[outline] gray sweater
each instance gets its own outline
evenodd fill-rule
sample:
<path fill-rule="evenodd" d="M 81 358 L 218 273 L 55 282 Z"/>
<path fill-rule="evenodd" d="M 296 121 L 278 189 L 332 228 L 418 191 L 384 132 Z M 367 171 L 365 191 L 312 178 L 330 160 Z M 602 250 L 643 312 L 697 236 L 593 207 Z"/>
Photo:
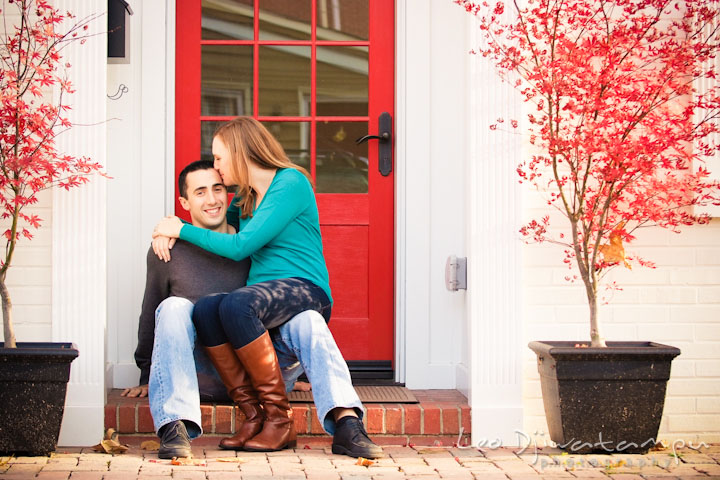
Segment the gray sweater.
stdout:
<path fill-rule="evenodd" d="M 150 247 L 147 256 L 147 277 L 138 330 L 138 344 L 135 353 L 135 361 L 141 372 L 139 385 L 148 384 L 154 339 L 155 311 L 161 302 L 171 296 L 187 298 L 194 303 L 201 297 L 213 293 L 232 291 L 246 285 L 250 263 L 248 259 L 237 262 L 211 253 L 179 239 L 171 251 L 171 261 L 166 263 L 158 258 Z"/>

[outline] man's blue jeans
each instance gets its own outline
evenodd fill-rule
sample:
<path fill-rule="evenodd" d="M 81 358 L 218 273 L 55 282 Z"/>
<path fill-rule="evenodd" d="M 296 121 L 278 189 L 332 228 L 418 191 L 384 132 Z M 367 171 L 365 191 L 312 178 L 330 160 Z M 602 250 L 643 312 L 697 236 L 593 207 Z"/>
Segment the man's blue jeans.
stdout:
<path fill-rule="evenodd" d="M 196 348 L 196 333 L 191 320 L 193 305 L 189 300 L 177 297 L 169 297 L 158 306 L 155 316 L 156 325 L 149 385 L 149 402 L 156 432 L 164 425 L 176 420 L 185 420 L 190 438 L 195 438 L 202 434 L 198 375 L 203 382 L 203 391 L 221 388 L 222 383 L 202 347 Z M 347 366 L 323 317 L 316 311 L 304 311 L 281 326 L 270 330 L 271 337 L 275 346 L 287 391 L 291 391 L 297 378 L 304 370 L 312 386 L 314 399 L 320 422 L 329 434 L 334 434 L 335 421 L 328 412 L 337 407 L 353 408 L 362 418 L 363 412 L 362 405 L 352 385 Z"/>

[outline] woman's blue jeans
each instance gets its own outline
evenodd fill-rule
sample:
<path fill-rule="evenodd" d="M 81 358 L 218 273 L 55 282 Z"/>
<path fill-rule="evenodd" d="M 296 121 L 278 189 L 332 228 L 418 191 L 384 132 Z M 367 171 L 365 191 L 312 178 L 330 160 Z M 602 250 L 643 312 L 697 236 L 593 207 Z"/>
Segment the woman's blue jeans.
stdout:
<path fill-rule="evenodd" d="M 193 322 L 197 330 L 199 339 L 202 344 L 210 347 L 230 342 L 235 350 L 244 347 L 259 337 L 269 329 L 282 325 L 298 313 L 308 310 L 314 310 L 320 313 L 328 323 L 331 312 L 331 304 L 324 290 L 308 280 L 300 278 L 287 278 L 263 282 L 243 287 L 229 293 L 221 293 L 209 295 L 198 300 L 193 311 Z"/>

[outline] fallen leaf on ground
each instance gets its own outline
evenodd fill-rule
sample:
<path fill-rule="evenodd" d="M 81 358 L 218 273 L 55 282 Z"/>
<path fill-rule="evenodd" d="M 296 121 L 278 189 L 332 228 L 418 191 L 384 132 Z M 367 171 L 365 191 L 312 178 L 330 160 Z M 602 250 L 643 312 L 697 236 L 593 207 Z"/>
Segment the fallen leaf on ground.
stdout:
<path fill-rule="evenodd" d="M 146 440 L 148 441 L 143 441 L 140 446 L 142 450 L 154 451 L 159 450 L 160 446 L 159 442 L 158 442 L 154 440 Z"/>
<path fill-rule="evenodd" d="M 431 454 L 440 452 L 447 451 L 449 447 L 437 446 L 435 447 L 421 448 L 416 451 L 420 454 Z"/>
<path fill-rule="evenodd" d="M 367 459 L 363 457 L 359 457 L 356 463 L 356 465 L 369 467 L 375 463 L 371 460 Z"/>
<path fill-rule="evenodd" d="M 246 463 L 247 461 L 248 460 L 242 458 L 236 457 L 219 457 L 212 460 L 220 462 L 237 463 Z"/>
<path fill-rule="evenodd" d="M 203 460 L 193 460 L 192 457 L 174 457 L 170 462 L 171 465 L 182 466 L 201 466 L 205 467 L 208 464 Z"/>
<path fill-rule="evenodd" d="M 92 447 L 94 451 L 102 453 L 115 454 L 120 454 L 124 453 L 128 450 L 128 446 L 119 443 L 118 438 L 118 433 L 113 429 L 111 428 L 106 431 L 105 438 L 98 444 Z"/>

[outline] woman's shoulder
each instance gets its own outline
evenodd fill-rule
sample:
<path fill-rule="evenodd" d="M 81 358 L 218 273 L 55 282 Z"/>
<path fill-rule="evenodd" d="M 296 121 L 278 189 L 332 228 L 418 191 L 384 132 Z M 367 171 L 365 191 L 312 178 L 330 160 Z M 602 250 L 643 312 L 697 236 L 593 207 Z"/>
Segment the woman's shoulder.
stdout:
<path fill-rule="evenodd" d="M 312 191 L 312 187 L 306 176 L 298 170 L 294 168 L 285 168 L 277 171 L 276 176 L 279 184 L 289 187 L 309 187 Z"/>

